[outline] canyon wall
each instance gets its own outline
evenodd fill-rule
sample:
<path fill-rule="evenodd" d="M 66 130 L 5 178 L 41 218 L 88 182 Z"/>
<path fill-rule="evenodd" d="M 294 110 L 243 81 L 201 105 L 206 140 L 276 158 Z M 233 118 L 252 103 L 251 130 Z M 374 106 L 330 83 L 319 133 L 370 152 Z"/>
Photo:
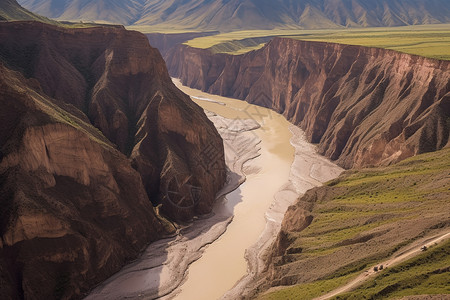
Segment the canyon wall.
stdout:
<path fill-rule="evenodd" d="M 88 290 L 117 271 L 128 261 L 135 258 L 146 245 L 166 233 L 166 222 L 154 213 L 153 205 L 161 204 L 160 211 L 173 220 L 189 221 L 196 215 L 209 213 L 218 191 L 226 179 L 222 140 L 213 125 L 199 107 L 173 85 L 162 58 L 157 50 L 149 46 L 147 38 L 140 33 L 127 31 L 123 27 L 62 28 L 36 22 L 3 22 L 0 26 L 0 206 L 0 299 L 40 299 L 79 298 Z"/>
<path fill-rule="evenodd" d="M 246 100 L 251 103 L 271 108 L 282 114 L 289 120 L 304 129 L 310 142 L 317 143 L 319 152 L 346 168 L 359 167 L 392 163 L 420 153 L 438 150 L 449 145 L 450 117 L 450 62 L 430 59 L 383 49 L 318 42 L 308 42 L 282 38 L 276 38 L 261 49 L 237 56 L 222 54 L 212 54 L 206 50 L 192 48 L 185 45 L 179 45 L 168 52 L 165 58 L 171 75 L 181 79 L 183 84 L 215 94 Z"/>

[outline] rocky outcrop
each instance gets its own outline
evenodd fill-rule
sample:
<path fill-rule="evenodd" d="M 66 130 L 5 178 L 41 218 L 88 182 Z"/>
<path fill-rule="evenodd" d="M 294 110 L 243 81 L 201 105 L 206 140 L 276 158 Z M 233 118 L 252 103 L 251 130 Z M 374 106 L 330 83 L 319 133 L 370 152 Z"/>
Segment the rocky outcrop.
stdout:
<path fill-rule="evenodd" d="M 224 183 L 225 175 L 222 140 L 201 109 L 173 85 L 158 51 L 150 47 L 144 35 L 118 27 L 75 29 L 66 29 L 35 22 L 0 23 L 0 207 L 0 299 L 39 299 L 80 298 L 83 293 L 121 268 L 125 262 L 135 258 L 145 246 L 166 232 L 152 205 L 162 204 L 160 211 L 174 220 L 189 221 L 193 216 L 209 213 L 217 192 Z"/>
<path fill-rule="evenodd" d="M 167 54 L 168 68 L 172 75 L 181 79 L 186 85 L 212 93 L 242 99 L 252 103 L 272 108 L 300 127 L 304 129 L 310 142 L 318 144 L 319 152 L 346 168 L 385 164 L 389 164 L 420 153 L 441 149 L 449 144 L 450 90 L 450 62 L 430 59 L 383 49 L 327 43 L 298 41 L 289 39 L 275 38 L 262 49 L 238 56 L 219 54 L 214 55 L 205 50 L 191 48 L 182 44 Z"/>

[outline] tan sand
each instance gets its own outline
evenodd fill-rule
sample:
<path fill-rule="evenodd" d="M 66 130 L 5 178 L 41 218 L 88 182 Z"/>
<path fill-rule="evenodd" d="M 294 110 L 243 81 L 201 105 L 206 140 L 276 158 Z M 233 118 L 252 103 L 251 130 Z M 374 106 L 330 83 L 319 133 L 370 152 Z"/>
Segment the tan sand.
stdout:
<path fill-rule="evenodd" d="M 197 94 L 194 99 L 198 104 L 226 118 L 237 116 L 241 118 L 251 118 L 262 126 L 253 131 L 255 140 L 261 140 L 259 153 L 259 157 L 247 162 L 244 169 L 247 179 L 237 191 L 226 196 L 231 202 L 239 202 L 234 208 L 234 216 L 226 231 L 220 238 L 207 248 L 200 259 L 192 264 L 189 268 L 186 282 L 180 288 L 175 299 L 218 299 L 240 279 L 247 274 L 247 264 L 244 251 L 257 242 L 266 225 L 266 221 L 264 215 L 274 200 L 274 196 L 288 180 L 290 169 L 294 156 L 294 148 L 288 143 L 292 135 L 289 129 L 289 124 L 284 117 L 268 109 L 254 106 L 242 101 L 205 94 L 198 95 L 198 90 L 193 92 Z M 236 129 L 240 127 L 240 120 L 235 118 L 228 128 Z M 191 90 L 178 86 L 186 92 L 192 94 Z"/>
<path fill-rule="evenodd" d="M 244 297 L 249 294 L 257 287 L 259 280 L 265 280 L 262 274 L 265 270 L 266 265 L 265 260 L 265 255 L 274 241 L 281 227 L 281 223 L 288 207 L 296 202 L 299 196 L 303 194 L 312 187 L 318 186 L 325 182 L 335 178 L 344 170 L 337 166 L 324 157 L 317 154 L 315 146 L 307 142 L 303 131 L 294 125 L 290 125 L 289 128 L 292 133 L 292 137 L 290 141 L 295 150 L 295 157 L 290 170 L 289 180 L 274 196 L 274 200 L 265 214 L 266 220 L 266 226 L 258 241 L 247 250 L 246 257 L 248 264 L 248 271 L 245 277 L 240 280 L 233 288 L 223 295 L 222 299 L 238 299 Z"/>
<path fill-rule="evenodd" d="M 252 289 L 264 267 L 263 254 L 273 242 L 280 228 L 284 214 L 288 207 L 294 203 L 299 196 L 311 188 L 336 177 L 341 173 L 342 169 L 316 153 L 316 147 L 307 142 L 302 130 L 286 121 L 285 118 L 267 109 L 251 105 L 242 101 L 208 94 L 182 86 L 179 81 L 174 80 L 178 87 L 190 95 L 195 95 L 194 100 L 204 108 L 229 118 L 235 116 L 242 118 L 250 116 L 262 126 L 255 131 L 261 139 L 261 156 L 247 163 L 245 168 L 253 173 L 247 175 L 247 180 L 240 188 L 243 201 L 235 210 L 234 218 L 224 235 L 206 250 L 203 257 L 190 266 L 188 279 L 181 287 L 181 291 L 175 299 L 215 299 L 219 298 L 236 299 Z M 238 110 L 238 114 L 232 111 L 230 109 Z M 233 285 L 234 280 L 235 287 L 229 290 Z"/>
<path fill-rule="evenodd" d="M 241 200 L 239 186 L 246 180 L 243 171 L 243 165 L 248 161 L 258 156 L 260 140 L 251 132 L 260 127 L 258 123 L 250 119 L 240 120 L 237 124 L 234 119 L 228 119 L 208 112 L 208 117 L 214 122 L 224 141 L 226 161 L 229 169 L 227 183 L 219 194 L 211 216 L 197 220 L 190 225 L 180 230 L 176 237 L 160 240 L 150 245 L 144 252 L 141 257 L 101 284 L 88 295 L 85 299 L 111 299 L 138 298 L 153 299 L 167 295 L 174 291 L 183 281 L 186 277 L 189 265 L 201 257 L 206 246 L 217 240 L 225 231 L 233 218 L 234 208 Z M 229 194 L 226 199 L 222 196 Z M 245 260 L 243 265 L 245 269 Z"/>

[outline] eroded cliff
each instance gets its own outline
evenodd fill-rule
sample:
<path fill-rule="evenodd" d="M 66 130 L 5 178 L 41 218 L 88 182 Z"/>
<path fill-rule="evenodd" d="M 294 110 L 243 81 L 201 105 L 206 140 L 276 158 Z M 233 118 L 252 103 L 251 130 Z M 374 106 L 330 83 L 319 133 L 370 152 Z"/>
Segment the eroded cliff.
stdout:
<path fill-rule="evenodd" d="M 150 47 L 144 35 L 118 27 L 75 29 L 67 29 L 35 22 L 0 23 L 0 205 L 0 299 L 29 298 L 78 298 L 91 287 L 116 272 L 127 261 L 136 257 L 145 245 L 165 234 L 164 227 L 154 212 L 152 204 L 162 204 L 161 211 L 174 220 L 189 220 L 196 215 L 209 213 L 216 194 L 225 181 L 222 139 L 202 110 L 172 84 L 163 60 L 156 49 Z"/>
<path fill-rule="evenodd" d="M 275 38 L 262 49 L 237 56 L 222 54 L 212 54 L 206 50 L 194 49 L 182 44 L 168 52 L 166 59 L 171 76 L 180 78 L 185 85 L 212 93 L 245 100 L 251 103 L 272 108 L 303 129 L 312 143 L 318 143 L 319 152 L 347 168 L 393 163 L 416 154 L 440 149 L 448 145 L 450 128 L 448 121 L 450 114 L 450 62 L 424 58 L 384 49 L 316 42 L 307 42 L 281 38 Z"/>
<path fill-rule="evenodd" d="M 126 31 L 121 27 L 112 28 L 98 27 L 82 29 L 65 29 L 40 23 L 14 22 L 0 25 L 0 36 L 2 43 L 0 54 L 11 67 L 21 71 L 27 77 L 36 78 L 45 94 L 59 101 L 73 105 L 85 114 L 93 125 L 98 128 L 122 152 L 130 156 L 133 165 L 140 173 L 149 196 L 163 203 L 163 210 L 175 219 L 189 220 L 196 214 L 208 213 L 215 194 L 224 182 L 225 172 L 221 139 L 213 125 L 204 114 L 202 110 L 172 84 L 163 60 L 158 51 L 150 47 L 145 36 L 137 32 Z M 194 196 L 186 190 L 181 197 L 168 193 L 177 191 L 176 187 L 166 187 L 176 182 L 188 183 L 202 190 Z"/>

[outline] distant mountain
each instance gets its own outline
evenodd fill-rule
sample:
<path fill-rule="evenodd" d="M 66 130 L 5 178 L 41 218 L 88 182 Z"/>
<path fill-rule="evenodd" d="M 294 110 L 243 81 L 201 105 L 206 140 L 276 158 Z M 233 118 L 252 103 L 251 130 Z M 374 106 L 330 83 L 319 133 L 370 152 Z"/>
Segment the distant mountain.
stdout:
<path fill-rule="evenodd" d="M 46 22 L 50 21 L 48 19 L 34 14 L 20 6 L 16 0 L 0 0 L 0 20 L 6 21 L 17 20 L 37 20 Z"/>
<path fill-rule="evenodd" d="M 425 24 L 450 23 L 450 1 L 446 0 L 203 0 L 53 0 L 19 0 L 22 5 L 32 11 L 48 17 L 64 20 L 82 20 L 110 22 L 128 25 L 151 25 L 174 29 L 178 28 L 227 31 L 241 29 L 304 28 L 309 29 L 349 27 L 394 26 Z"/>

